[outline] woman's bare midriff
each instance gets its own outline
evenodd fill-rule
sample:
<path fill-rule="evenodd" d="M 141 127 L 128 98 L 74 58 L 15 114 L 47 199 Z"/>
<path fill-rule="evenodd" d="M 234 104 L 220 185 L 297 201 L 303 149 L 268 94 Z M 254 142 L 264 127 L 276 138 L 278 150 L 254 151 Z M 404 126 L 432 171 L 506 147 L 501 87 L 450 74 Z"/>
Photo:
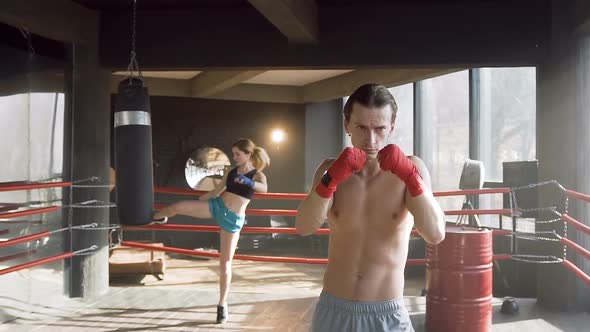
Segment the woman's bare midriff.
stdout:
<path fill-rule="evenodd" d="M 250 201 L 250 199 L 228 192 L 224 192 L 220 195 L 226 207 L 231 211 L 239 215 L 245 215 L 245 211 L 247 206 Z"/>

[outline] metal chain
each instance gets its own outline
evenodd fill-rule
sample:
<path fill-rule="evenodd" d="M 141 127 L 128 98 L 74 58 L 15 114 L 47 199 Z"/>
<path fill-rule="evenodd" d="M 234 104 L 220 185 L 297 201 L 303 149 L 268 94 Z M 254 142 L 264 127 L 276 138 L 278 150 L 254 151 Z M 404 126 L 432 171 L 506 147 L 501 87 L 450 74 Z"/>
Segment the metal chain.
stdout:
<path fill-rule="evenodd" d="M 116 230 L 121 228 L 121 226 L 119 225 L 111 225 L 107 226 L 98 226 L 92 229 L 93 230 Z"/>
<path fill-rule="evenodd" d="M 35 54 L 35 50 L 32 44 L 31 35 L 29 31 L 25 28 L 19 28 L 20 31 L 23 36 L 27 42 L 27 47 L 29 52 L 29 56 L 31 56 L 31 57 Z"/>
<path fill-rule="evenodd" d="M 58 229 L 51 231 L 50 230 L 50 234 L 54 234 L 60 232 L 70 230 L 93 230 L 91 231 L 98 230 L 108 230 L 119 229 L 122 227 L 119 225 L 101 225 L 95 222 L 94 223 L 82 225 L 67 227 Z"/>
<path fill-rule="evenodd" d="M 98 246 L 96 245 L 92 245 L 92 246 L 87 248 L 76 251 L 73 254 L 76 256 L 91 255 L 95 253 L 98 248 Z"/>
<path fill-rule="evenodd" d="M 89 201 L 85 201 L 69 205 L 65 205 L 62 207 L 83 208 L 110 208 L 118 206 L 114 203 L 96 200 L 87 200 Z"/>
<path fill-rule="evenodd" d="M 80 230 L 84 229 L 93 228 L 97 226 L 99 224 L 95 223 L 93 223 L 89 224 L 76 226 L 73 226 L 50 231 L 50 234 L 54 234 L 60 232 L 68 230 Z"/>
<path fill-rule="evenodd" d="M 516 195 L 516 191 L 527 190 L 542 186 L 551 185 L 557 186 L 563 193 L 565 192 L 565 188 L 555 180 L 548 180 L 550 181 L 546 181 L 538 183 L 534 183 L 524 186 L 517 187 L 511 188 L 511 196 L 513 200 L 514 198 L 515 208 L 516 210 L 525 212 L 528 211 L 540 211 L 546 209 L 550 209 L 550 207 L 535 208 L 527 209 L 522 209 L 518 207 L 518 205 Z"/>
<path fill-rule="evenodd" d="M 91 182 L 97 182 L 101 180 L 101 178 L 97 176 L 92 176 L 92 177 L 72 182 L 72 183 L 71 187 L 84 188 L 104 188 L 109 187 L 112 185 L 110 184 L 88 184 L 84 185 L 78 183 Z"/>
<path fill-rule="evenodd" d="M 100 177 L 95 176 L 91 176 L 91 177 L 84 179 L 73 181 L 72 184 L 74 184 L 86 182 L 95 182 L 100 180 Z"/>
<path fill-rule="evenodd" d="M 541 207 L 533 208 L 522 209 L 521 207 L 520 211 L 525 212 L 541 212 L 548 211 L 554 213 L 557 211 L 557 206 L 549 206 L 545 207 Z"/>
<path fill-rule="evenodd" d="M 528 263 L 549 264 L 560 263 L 564 260 L 563 259 L 553 256 L 548 256 L 526 255 L 512 255 L 511 259 L 518 261 Z"/>
<path fill-rule="evenodd" d="M 135 69 L 138 73 L 138 78 L 143 81 L 142 73 L 137 60 L 136 53 L 136 24 L 137 0 L 133 0 L 132 21 L 132 30 L 131 32 L 132 36 L 131 41 L 131 45 L 130 62 L 127 68 L 127 70 L 131 79 L 129 81 L 129 85 L 131 85 L 132 80 L 134 76 Z"/>
<path fill-rule="evenodd" d="M 560 190 L 565 191 L 565 188 L 555 180 L 549 180 L 544 182 L 529 184 L 529 185 L 511 188 L 513 191 L 530 189 L 542 186 L 549 185 L 553 185 L 557 186 Z"/>
<path fill-rule="evenodd" d="M 511 216 L 514 217 L 514 216 L 518 216 L 520 215 L 519 213 L 520 209 L 516 198 L 516 193 L 515 191 L 511 189 L 509 197 L 510 197 L 509 201 L 510 205 Z"/>
<path fill-rule="evenodd" d="M 528 212 L 541 212 L 548 211 L 559 216 L 556 218 L 545 220 L 540 220 L 536 219 L 536 224 L 547 224 L 556 222 L 561 220 L 561 214 L 557 211 L 558 207 L 557 206 L 553 206 L 534 208 L 529 208 L 525 209 L 518 206 L 516 195 L 516 190 L 525 190 L 547 185 L 552 185 L 556 186 L 564 193 L 565 193 L 565 188 L 555 180 L 551 180 L 543 182 L 531 184 L 524 186 L 512 188 L 511 194 L 510 196 L 512 200 L 514 200 L 514 216 L 520 216 Z M 566 200 L 566 210 L 567 208 L 567 197 L 565 194 L 563 196 Z"/>
<path fill-rule="evenodd" d="M 567 214 L 569 209 L 569 199 L 567 195 L 565 195 L 565 199 L 564 203 L 565 207 L 564 208 L 564 213 Z M 567 258 L 567 247 L 564 242 L 563 247 L 563 260 L 566 260 Z M 563 224 L 564 229 L 564 233 L 563 237 L 567 238 L 567 226 L 568 228 L 567 222 L 564 221 Z"/>
<path fill-rule="evenodd" d="M 560 242 L 559 238 L 551 238 L 543 236 L 539 236 L 539 235 L 546 234 L 550 234 L 556 236 L 558 235 L 553 231 L 540 231 L 538 232 L 533 233 L 521 232 L 517 232 L 514 234 L 517 238 L 522 239 L 531 240 L 535 240 L 540 241 L 538 240 Z"/>
<path fill-rule="evenodd" d="M 110 184 L 106 184 L 108 185 L 72 185 L 72 187 L 83 188 L 109 188 L 113 185 Z"/>
<path fill-rule="evenodd" d="M 136 47 L 136 19 L 137 1 L 135 0 L 133 1 L 132 20 L 132 38 L 131 57 L 134 61 L 135 60 L 136 52 L 135 53 Z"/>
<path fill-rule="evenodd" d="M 547 220 L 536 220 L 535 223 L 538 224 L 548 224 L 556 222 L 561 221 L 561 217 Z"/>
<path fill-rule="evenodd" d="M 535 220 L 535 224 L 546 224 L 556 222 L 561 220 L 561 214 L 558 210 L 558 206 L 553 206 L 534 208 L 530 208 L 524 209 L 519 207 L 516 195 L 516 191 L 528 190 L 543 186 L 550 185 L 556 186 L 562 193 L 565 199 L 564 206 L 565 214 L 568 210 L 568 199 L 565 193 L 565 188 L 555 180 L 551 180 L 542 182 L 530 184 L 525 186 L 511 188 L 510 199 L 511 203 L 511 207 L 515 216 L 519 216 L 529 212 L 550 212 L 557 216 L 557 218 L 546 220 Z M 527 263 L 548 264 L 561 263 L 567 256 L 566 246 L 563 244 L 563 258 L 559 258 L 554 256 L 522 255 L 512 255 L 512 259 Z M 542 231 L 533 233 L 517 232 L 513 235 L 520 239 L 531 240 L 541 240 L 545 241 L 560 242 L 561 236 L 554 231 Z M 555 238 L 551 238 L 544 236 L 538 236 L 543 234 L 552 234 Z M 564 222 L 564 236 L 567 236 L 567 226 Z"/>
<path fill-rule="evenodd" d="M 535 222 L 537 224 L 547 224 L 556 222 L 561 220 L 561 215 L 562 214 L 557 211 L 557 206 L 552 206 L 548 207 L 534 208 L 529 209 L 525 209 L 522 211 L 529 212 L 533 212 L 548 211 L 552 213 L 558 217 L 555 218 L 546 220 L 542 220 L 536 219 Z"/>
<path fill-rule="evenodd" d="M 109 233 L 109 249 L 113 249 L 119 246 L 123 240 L 123 231 L 119 226 L 118 229 L 112 229 Z M 113 235 L 116 231 L 117 233 L 117 242 L 113 241 Z"/>

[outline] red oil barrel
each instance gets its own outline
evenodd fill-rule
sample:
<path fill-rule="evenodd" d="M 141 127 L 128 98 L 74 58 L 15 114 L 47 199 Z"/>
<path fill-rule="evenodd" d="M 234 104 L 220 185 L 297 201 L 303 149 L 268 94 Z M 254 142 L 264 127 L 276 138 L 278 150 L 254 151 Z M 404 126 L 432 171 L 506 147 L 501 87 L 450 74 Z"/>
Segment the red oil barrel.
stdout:
<path fill-rule="evenodd" d="M 492 234 L 491 230 L 457 226 L 447 226 L 445 240 L 436 246 L 427 245 L 426 270 L 426 287 L 427 291 L 426 306 L 426 331 L 431 332 L 460 332 L 464 331 L 475 332 L 491 331 L 492 317 L 492 272 L 493 260 Z"/>

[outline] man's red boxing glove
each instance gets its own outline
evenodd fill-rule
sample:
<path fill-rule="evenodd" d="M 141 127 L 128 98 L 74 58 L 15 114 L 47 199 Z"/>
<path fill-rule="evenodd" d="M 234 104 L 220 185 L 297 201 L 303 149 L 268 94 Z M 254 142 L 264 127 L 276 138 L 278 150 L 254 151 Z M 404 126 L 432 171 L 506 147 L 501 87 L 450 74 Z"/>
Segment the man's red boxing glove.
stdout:
<path fill-rule="evenodd" d="M 362 149 L 347 147 L 332 164 L 322 178 L 320 182 L 316 187 L 315 190 L 318 195 L 324 198 L 328 198 L 332 197 L 334 192 L 336 191 L 337 185 L 349 177 L 353 172 L 361 169 L 366 161 L 366 154 Z"/>
<path fill-rule="evenodd" d="M 404 181 L 412 197 L 418 196 L 423 192 L 424 188 L 423 180 L 415 165 L 403 152 L 396 144 L 389 144 L 379 151 L 377 158 L 380 164 L 380 168 L 386 171 L 390 171 L 399 177 L 403 181 Z"/>

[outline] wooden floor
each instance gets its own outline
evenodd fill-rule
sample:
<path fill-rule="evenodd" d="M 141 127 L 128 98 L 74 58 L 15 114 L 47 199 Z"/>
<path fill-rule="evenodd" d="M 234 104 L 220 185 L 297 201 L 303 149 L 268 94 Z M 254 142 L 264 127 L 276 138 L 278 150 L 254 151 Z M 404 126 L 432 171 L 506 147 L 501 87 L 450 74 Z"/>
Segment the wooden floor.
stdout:
<path fill-rule="evenodd" d="M 172 331 L 307 331 L 316 299 L 320 292 L 323 266 L 297 264 L 267 263 L 236 261 L 234 265 L 234 278 L 229 300 L 230 321 L 221 325 L 214 324 L 218 290 L 217 261 L 180 258 L 168 259 L 168 267 L 164 280 L 160 281 L 149 275 L 140 281 L 120 279 L 112 280 L 109 292 L 100 298 L 90 301 L 63 298 L 52 305 L 37 305 L 28 302 L 28 310 L 16 313 L 19 309 L 17 304 L 4 301 L 14 314 L 22 318 L 0 325 L 0 331 Z M 586 313 L 556 313 L 543 311 L 536 307 L 534 300 L 519 299 L 520 311 L 519 315 L 508 317 L 499 313 L 500 299 L 494 299 L 493 331 L 590 331 L 590 315 Z M 425 298 L 418 295 L 423 287 L 423 279 L 408 279 L 406 285 L 406 302 L 416 331 L 423 331 L 425 303 Z"/>

